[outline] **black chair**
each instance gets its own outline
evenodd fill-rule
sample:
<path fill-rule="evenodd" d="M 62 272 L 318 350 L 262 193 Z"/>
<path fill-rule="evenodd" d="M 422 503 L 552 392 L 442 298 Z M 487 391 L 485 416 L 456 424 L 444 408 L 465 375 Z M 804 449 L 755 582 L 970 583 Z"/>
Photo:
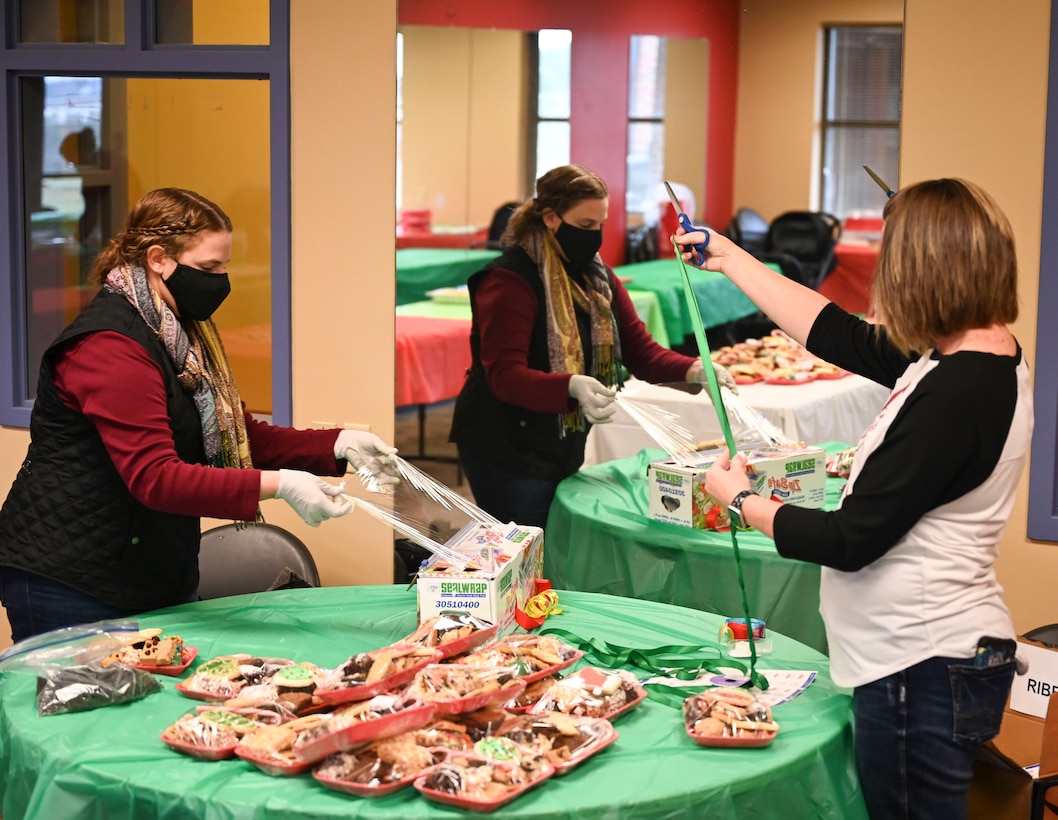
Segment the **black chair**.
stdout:
<path fill-rule="evenodd" d="M 764 242 L 769 226 L 767 220 L 752 208 L 740 207 L 725 230 L 724 235 L 749 252 L 755 254 L 764 249 Z"/>
<path fill-rule="evenodd" d="M 199 594 L 202 599 L 210 599 L 246 593 L 267 591 L 280 588 L 317 587 L 321 585 L 317 567 L 307 546 L 293 534 L 275 525 L 261 524 L 225 524 L 203 532 L 201 536 L 199 558 L 200 580 Z"/>
<path fill-rule="evenodd" d="M 505 232 L 511 216 L 521 203 L 514 201 L 502 204 L 495 212 L 487 233 L 487 238 L 484 243 L 478 242 L 472 243 L 471 247 L 493 249 L 502 249 L 500 240 Z"/>
<path fill-rule="evenodd" d="M 837 264 L 835 250 L 841 231 L 841 223 L 837 218 L 824 212 L 787 212 L 777 217 L 769 226 L 764 242 L 763 253 L 786 253 L 798 260 L 801 267 L 801 283 L 816 290 Z"/>

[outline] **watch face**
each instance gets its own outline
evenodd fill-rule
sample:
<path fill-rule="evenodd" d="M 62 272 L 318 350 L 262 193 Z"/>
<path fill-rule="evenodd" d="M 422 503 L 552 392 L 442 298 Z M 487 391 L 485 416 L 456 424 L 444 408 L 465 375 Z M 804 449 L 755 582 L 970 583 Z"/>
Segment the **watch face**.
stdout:
<path fill-rule="evenodd" d="M 742 503 L 753 493 L 744 491 L 736 496 L 728 507 L 729 517 L 732 526 L 739 529 L 745 529 L 749 527 L 745 522 L 742 513 Z"/>

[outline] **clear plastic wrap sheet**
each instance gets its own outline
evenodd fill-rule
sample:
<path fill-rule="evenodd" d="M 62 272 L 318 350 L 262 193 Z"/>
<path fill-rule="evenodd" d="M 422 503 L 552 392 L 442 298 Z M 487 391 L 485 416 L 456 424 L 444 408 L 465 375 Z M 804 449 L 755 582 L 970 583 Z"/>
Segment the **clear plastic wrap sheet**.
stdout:
<path fill-rule="evenodd" d="M 489 526 L 498 526 L 503 523 L 454 490 L 437 481 L 404 459 L 396 457 L 401 481 L 395 485 L 382 483 L 367 468 L 357 471 L 363 489 L 355 498 L 350 495 L 345 496 L 356 503 L 357 510 L 389 525 L 395 533 L 454 566 L 461 569 L 467 565 L 469 558 L 447 547 L 445 542 L 466 526 L 474 522 Z"/>
<path fill-rule="evenodd" d="M 668 409 L 637 396 L 637 382 L 617 394 L 617 401 L 634 421 L 667 453 L 678 463 L 694 464 L 702 453 L 726 448 L 724 440 L 706 432 L 693 422 Z M 723 402 L 737 449 L 749 449 L 772 445 L 793 443 L 774 424 L 728 389 L 722 388 Z M 694 394 L 702 391 L 704 386 L 694 383 L 674 383 L 664 386 Z"/>

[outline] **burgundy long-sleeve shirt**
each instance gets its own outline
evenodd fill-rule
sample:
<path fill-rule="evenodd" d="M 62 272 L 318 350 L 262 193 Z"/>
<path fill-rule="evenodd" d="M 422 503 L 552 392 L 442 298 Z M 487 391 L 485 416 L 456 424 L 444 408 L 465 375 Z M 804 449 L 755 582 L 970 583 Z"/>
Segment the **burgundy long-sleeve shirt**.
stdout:
<path fill-rule="evenodd" d="M 496 268 L 482 280 L 475 294 L 481 346 L 480 356 L 489 386 L 500 400 L 537 412 L 561 414 L 572 411 L 576 405 L 568 393 L 570 374 L 548 373 L 528 367 L 528 351 L 540 303 L 530 284 L 514 272 Z M 613 307 L 618 325 L 623 365 L 636 377 L 651 382 L 683 381 L 695 360 L 665 348 L 655 342 L 639 317 L 625 287 L 614 277 Z"/>
<path fill-rule="evenodd" d="M 169 513 L 250 521 L 256 514 L 260 493 L 261 470 L 282 468 L 303 470 L 319 475 L 339 475 L 343 472 L 332 451 L 338 430 L 303 430 L 274 426 L 254 419 L 243 406 L 254 469 L 217 468 L 184 462 L 177 455 L 169 425 L 165 386 L 159 366 L 138 343 L 117 332 L 100 331 L 76 339 L 56 355 L 53 379 L 63 403 L 93 422 L 117 470 L 135 499 L 147 507 Z"/>

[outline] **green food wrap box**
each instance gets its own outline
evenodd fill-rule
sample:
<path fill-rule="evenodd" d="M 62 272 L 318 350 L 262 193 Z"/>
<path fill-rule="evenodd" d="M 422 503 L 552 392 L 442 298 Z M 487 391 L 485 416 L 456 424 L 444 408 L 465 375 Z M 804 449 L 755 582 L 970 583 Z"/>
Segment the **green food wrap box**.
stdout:
<path fill-rule="evenodd" d="M 699 529 L 726 530 L 730 525 L 727 510 L 716 503 L 704 490 L 704 474 L 721 451 L 713 450 L 692 459 L 654 461 L 647 467 L 649 514 L 655 520 Z M 826 453 L 821 447 L 773 446 L 745 451 L 751 487 L 758 495 L 780 502 L 810 508 L 824 507 L 826 491 Z"/>

